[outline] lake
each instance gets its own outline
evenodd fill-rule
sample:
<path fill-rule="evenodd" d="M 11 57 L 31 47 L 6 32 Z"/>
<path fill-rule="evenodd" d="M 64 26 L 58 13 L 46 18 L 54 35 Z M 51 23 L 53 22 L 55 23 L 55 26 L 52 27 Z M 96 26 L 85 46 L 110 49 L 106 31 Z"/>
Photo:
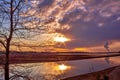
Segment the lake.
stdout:
<path fill-rule="evenodd" d="M 32 80 L 58 80 L 63 78 L 70 77 L 82 74 L 84 74 L 92 72 L 101 70 L 111 67 L 115 66 L 120 65 L 120 57 L 110 57 L 112 58 L 107 59 L 109 58 L 99 58 L 91 59 L 81 60 L 65 61 L 53 62 L 37 63 L 21 64 L 10 65 L 10 76 L 12 76 L 14 77 L 10 77 L 12 78 L 16 78 L 13 80 L 28 80 L 30 78 Z M 0 80 L 3 80 L 3 68 L 1 65 L 0 70 Z M 17 77 L 14 76 L 12 75 L 17 75 Z"/>

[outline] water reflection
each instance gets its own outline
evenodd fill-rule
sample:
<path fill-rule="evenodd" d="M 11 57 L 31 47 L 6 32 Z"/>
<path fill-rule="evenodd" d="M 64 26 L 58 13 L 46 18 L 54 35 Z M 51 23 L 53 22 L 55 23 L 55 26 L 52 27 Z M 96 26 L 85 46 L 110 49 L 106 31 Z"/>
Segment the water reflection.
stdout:
<path fill-rule="evenodd" d="M 109 65 L 110 63 L 109 57 L 106 57 L 105 60 Z"/>
<path fill-rule="evenodd" d="M 65 66 L 67 65 L 61 64 L 58 66 L 59 70 L 64 71 L 69 67 Z"/>
<path fill-rule="evenodd" d="M 51 63 L 37 63 L 29 64 L 25 64 L 11 65 L 11 69 L 10 69 L 13 76 L 13 74 L 16 75 L 14 74 L 25 76 L 33 80 L 57 80 L 61 78 L 62 78 L 64 72 L 65 73 L 67 70 L 67 65 L 66 68 L 62 66 L 61 69 L 59 67 L 60 65 L 59 64 L 54 62 L 49 62 Z M 64 70 L 61 70 L 62 69 L 64 68 Z"/>
<path fill-rule="evenodd" d="M 113 58 L 109 58 L 110 64 L 106 63 L 105 59 L 103 58 L 94 59 L 82 60 L 71 61 L 59 62 L 53 62 L 39 63 L 25 64 L 21 64 L 11 65 L 10 68 L 10 75 L 12 79 L 13 77 L 13 80 L 30 80 L 28 79 L 33 80 L 57 80 L 62 78 L 74 76 L 78 75 L 92 72 L 97 71 L 110 67 L 117 65 L 120 65 L 120 57 L 111 57 Z M 1 65 L 0 70 L 0 76 L 1 80 L 2 80 L 3 76 L 3 70 Z"/>

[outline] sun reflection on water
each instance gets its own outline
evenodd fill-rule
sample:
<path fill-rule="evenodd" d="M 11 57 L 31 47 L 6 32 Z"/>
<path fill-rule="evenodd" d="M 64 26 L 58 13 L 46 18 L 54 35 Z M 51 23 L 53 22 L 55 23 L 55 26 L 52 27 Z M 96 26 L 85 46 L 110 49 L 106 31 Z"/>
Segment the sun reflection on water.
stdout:
<path fill-rule="evenodd" d="M 15 75 L 12 73 L 21 74 L 22 72 L 23 75 L 21 76 L 25 76 L 24 75 L 31 78 L 31 79 L 38 80 L 38 79 L 41 80 L 58 80 L 64 77 L 66 72 L 68 71 L 69 68 L 70 70 L 70 66 L 67 65 L 62 63 L 50 62 L 51 63 L 47 62 L 49 63 L 37 63 L 29 64 L 25 64 L 11 65 L 10 70 L 11 75 Z"/>
<path fill-rule="evenodd" d="M 66 65 L 62 64 L 57 66 L 59 67 L 59 69 L 63 71 L 64 69 L 65 71 L 68 67 Z"/>

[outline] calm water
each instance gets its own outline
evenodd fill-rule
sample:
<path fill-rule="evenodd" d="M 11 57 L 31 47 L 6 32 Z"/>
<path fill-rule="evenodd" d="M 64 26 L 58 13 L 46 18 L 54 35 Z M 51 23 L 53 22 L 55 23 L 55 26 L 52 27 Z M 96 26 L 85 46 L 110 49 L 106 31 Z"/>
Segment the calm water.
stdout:
<path fill-rule="evenodd" d="M 19 79 L 18 77 L 15 79 L 13 80 L 29 80 L 26 78 L 30 78 L 32 80 L 57 80 L 62 78 L 74 76 L 82 74 L 84 74 L 96 71 L 102 70 L 106 68 L 118 65 L 120 65 L 120 57 L 110 57 L 112 58 L 107 59 L 109 58 L 101 58 L 95 59 L 79 60 L 70 61 L 54 62 L 39 63 L 25 64 L 21 64 L 11 65 L 10 71 L 11 73 L 10 75 L 12 76 L 16 74 L 19 75 L 23 75 L 21 76 L 25 78 L 24 79 L 19 76 Z M 59 66 L 60 65 L 63 64 L 67 66 L 68 67 L 64 70 L 61 70 Z M 0 76 L 0 80 L 3 80 L 3 70 L 1 65 L 0 73 L 1 71 Z"/>

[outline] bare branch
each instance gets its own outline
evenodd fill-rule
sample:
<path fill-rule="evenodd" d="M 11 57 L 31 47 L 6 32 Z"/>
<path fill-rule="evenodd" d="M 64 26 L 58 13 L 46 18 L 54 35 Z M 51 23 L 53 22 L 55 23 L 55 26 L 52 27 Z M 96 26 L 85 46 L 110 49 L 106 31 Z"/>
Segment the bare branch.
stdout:
<path fill-rule="evenodd" d="M 7 36 L 3 33 L 0 32 L 0 37 L 6 38 L 4 39 L 7 40 Z"/>
<path fill-rule="evenodd" d="M 3 46 L 5 49 L 6 47 L 6 45 L 5 44 L 1 39 L 0 42 Z"/>
<path fill-rule="evenodd" d="M 21 0 L 19 0 L 18 4 L 17 5 L 14 9 L 13 12 L 15 12 L 18 8 L 19 7 L 21 2 L 23 1 Z"/>
<path fill-rule="evenodd" d="M 13 80 L 20 77 L 24 79 L 31 80 L 28 76 L 24 76 L 17 74 L 15 74 L 8 79 Z"/>

